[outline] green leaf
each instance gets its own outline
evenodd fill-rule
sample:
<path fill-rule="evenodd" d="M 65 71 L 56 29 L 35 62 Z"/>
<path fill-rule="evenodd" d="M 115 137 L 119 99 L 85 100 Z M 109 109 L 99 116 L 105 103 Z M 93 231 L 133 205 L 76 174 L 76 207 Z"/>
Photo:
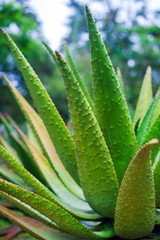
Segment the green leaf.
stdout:
<path fill-rule="evenodd" d="M 143 142 L 151 126 L 151 121 L 155 107 L 158 102 L 159 102 L 160 96 L 160 92 L 158 93 L 157 93 L 152 102 L 142 122 L 139 128 L 139 130 L 137 136 L 137 140 L 139 145 L 141 145 Z"/>
<path fill-rule="evenodd" d="M 12 182 L 23 187 L 27 187 L 27 186 L 22 179 L 23 178 L 18 177 L 17 174 L 16 174 L 12 171 L 6 167 L 2 166 L 2 165 L 1 163 L 0 170 L 0 175 L 7 180 Z"/>
<path fill-rule="evenodd" d="M 16 198 L 11 196 L 6 193 L 2 191 L 0 191 L 0 197 L 1 197 L 7 201 L 8 202 L 12 204 L 17 207 L 17 208 L 21 210 L 30 216 L 33 216 L 31 217 L 41 221 L 42 222 L 56 229 L 57 229 L 56 224 L 54 223 L 49 219 L 45 216 L 39 213 L 39 212 L 32 208 L 28 205 L 22 202 Z"/>
<path fill-rule="evenodd" d="M 46 127 L 55 147 L 56 151 L 58 154 L 64 165 L 67 170 L 75 180 L 75 181 L 79 183 L 79 179 L 76 160 L 75 152 L 72 138 L 65 124 L 52 101 L 38 77 L 25 58 L 20 51 L 6 32 L 0 28 L 0 34 L 2 35 L 10 49 L 22 73 L 27 85 L 35 104 L 40 115 Z"/>
<path fill-rule="evenodd" d="M 17 161 L 21 163 L 21 161 L 20 157 L 15 149 L 7 142 L 3 136 L 2 137 L 0 133 L 0 142 L 8 151 Z"/>
<path fill-rule="evenodd" d="M 62 208 L 66 208 L 67 206 L 68 211 L 69 211 L 76 216 L 77 216 L 83 219 L 96 219 L 101 217 L 99 215 L 94 213 L 88 205 L 88 204 L 82 201 L 81 202 L 81 206 L 79 209 L 78 206 L 75 208 L 74 207 L 69 205 L 63 201 L 53 193 L 40 182 L 32 175 L 21 165 L 1 146 L 0 147 L 0 156 L 13 170 L 16 174 L 24 180 L 27 185 L 31 187 L 36 193 L 45 198 L 46 198 L 57 205 L 57 206 L 61 206 Z M 79 205 L 80 199 L 77 199 L 79 201 L 77 202 Z M 52 180 L 54 179 L 50 179 L 50 181 Z M 58 188 L 58 183 L 57 186 Z"/>
<path fill-rule="evenodd" d="M 159 175 L 160 171 L 160 155 L 158 155 L 158 158 L 154 165 L 154 170 L 153 168 L 154 174 L 155 189 L 156 199 L 156 207 L 160 207 L 160 173 Z M 159 146 L 159 151 L 160 149 L 160 144 Z"/>
<path fill-rule="evenodd" d="M 159 115 L 152 126 L 151 127 L 147 133 L 143 142 L 143 144 L 144 144 L 150 140 L 154 138 L 158 139 L 160 143 L 160 113 Z M 152 148 L 152 162 L 154 165 L 155 161 L 155 160 L 159 151 L 160 151 L 160 144 L 157 145 Z"/>
<path fill-rule="evenodd" d="M 160 97 L 159 97 L 154 107 L 154 108 L 151 118 L 150 123 L 150 127 L 152 127 L 152 126 L 156 120 L 160 113 L 160 107 L 159 109 L 160 103 Z M 160 92 L 160 89 L 159 92 L 158 90 L 156 94 L 157 96 Z"/>
<path fill-rule="evenodd" d="M 35 133 L 33 132 L 32 127 L 31 128 L 29 124 L 27 124 L 27 136 L 30 141 L 38 150 L 39 151 L 42 153 L 43 153 L 43 150 L 41 146 L 40 145 Z"/>
<path fill-rule="evenodd" d="M 24 230 L 25 231 L 26 231 L 38 239 L 45 240 L 50 240 L 57 239 L 55 240 L 75 239 L 74 237 L 63 234 L 53 229 L 39 221 L 33 219 L 29 217 L 23 216 L 16 212 L 8 209 L 0 205 L 0 212 L 1 214 L 9 219 Z"/>
<path fill-rule="evenodd" d="M 121 68 L 117 68 L 117 79 L 119 83 L 119 84 L 124 96 L 125 96 L 125 92 L 123 80 L 122 75 L 120 69 Z"/>
<path fill-rule="evenodd" d="M 44 42 L 43 43 L 43 44 L 49 53 L 57 67 L 59 69 L 58 61 L 56 55 L 55 54 L 49 46 Z"/>
<path fill-rule="evenodd" d="M 25 168 L 38 179 L 43 183 L 45 183 L 45 180 L 43 176 L 39 170 L 39 169 L 33 160 L 32 155 L 28 152 L 26 147 L 23 142 L 19 140 L 15 135 L 11 134 L 10 134 L 13 139 L 14 139 L 16 148 L 19 155 L 21 159 L 21 161 L 24 167 Z"/>
<path fill-rule="evenodd" d="M 116 171 L 119 182 L 120 184 L 129 163 L 137 150 L 137 144 L 132 122 L 130 116 L 126 101 L 116 75 L 113 67 L 109 58 L 105 47 L 97 29 L 95 22 L 87 6 L 86 11 L 88 22 L 88 27 L 90 43 L 91 56 L 93 79 L 93 90 L 95 107 L 96 117 L 102 131 L 112 157 Z"/>
<path fill-rule="evenodd" d="M 34 132 L 41 147 L 45 156 L 47 157 L 52 167 L 56 171 L 63 182 L 71 192 L 72 192 L 79 197 L 84 200 L 83 192 L 82 191 L 80 187 L 78 186 L 65 169 L 58 155 L 57 154 L 52 142 L 42 120 L 39 116 L 35 111 L 28 103 L 18 91 L 17 89 L 13 87 L 7 78 L 3 75 L 2 76 L 4 80 L 5 80 L 13 94 L 19 105 L 26 119 L 29 123 Z"/>
<path fill-rule="evenodd" d="M 80 87 L 86 98 L 89 104 L 93 111 L 94 111 L 94 105 L 91 97 L 83 81 L 80 76 L 77 68 L 73 61 L 69 51 L 66 43 L 65 42 L 64 47 L 66 59 L 71 70 L 72 70 L 75 77 L 80 86 Z"/>
<path fill-rule="evenodd" d="M 149 234 L 153 230 L 155 222 L 155 196 L 154 181 L 152 172 L 151 159 L 151 153 L 150 149 L 158 143 L 158 139 L 153 139 L 147 143 L 138 151 L 129 165 L 124 176 L 119 192 L 115 213 L 115 219 L 114 226 L 115 234 L 122 238 L 131 239 L 134 237 L 135 239 L 140 238 Z"/>
<path fill-rule="evenodd" d="M 27 204 L 48 218 L 52 221 L 56 223 L 57 227 L 60 231 L 65 232 L 78 237 L 85 238 L 98 239 L 98 236 L 85 227 L 75 218 L 68 212 L 63 209 L 52 202 L 35 194 L 34 193 L 3 180 L 0 180 L 0 190 L 14 197 Z"/>
<path fill-rule="evenodd" d="M 62 74 L 64 78 L 67 94 L 72 123 L 74 138 L 75 147 L 80 178 L 82 188 L 87 201 L 91 206 L 94 210 L 103 216 L 110 217 L 114 217 L 114 211 L 119 187 L 117 178 L 113 163 L 109 152 L 100 128 L 95 117 L 93 112 L 78 83 L 68 65 L 66 62 L 57 51 L 56 54 Z"/>
<path fill-rule="evenodd" d="M 151 103 L 153 99 L 152 85 L 151 74 L 151 68 L 152 67 L 148 66 L 142 85 L 139 96 L 137 103 L 137 104 L 136 108 L 133 122 L 134 126 L 138 120 L 139 119 L 140 119 L 140 123 L 138 124 L 141 124 L 144 117 L 147 112 L 148 108 L 149 108 Z"/>
<path fill-rule="evenodd" d="M 41 182 L 32 175 L 20 164 L 13 158 L 0 144 L 0 156 L 5 162 L 17 175 L 23 179 L 25 183 L 29 186 L 38 194 L 53 202 L 55 202 L 58 206 L 59 204 L 55 199 L 53 196 L 55 195 L 49 191 Z"/>
<path fill-rule="evenodd" d="M 97 217 L 97 215 L 93 213 L 88 204 L 74 195 L 66 188 L 58 177 L 55 173 L 51 168 L 47 160 L 29 141 L 22 131 L 19 130 L 21 129 L 18 129 L 19 133 L 23 139 L 26 145 L 34 160 L 36 165 L 38 166 L 39 170 L 43 176 L 46 181 L 46 182 L 50 189 L 52 189 L 57 196 L 59 197 L 60 201 L 61 202 L 67 206 L 69 205 L 70 207 L 70 209 L 75 209 L 75 215 L 76 213 L 76 208 L 79 216 L 79 212 L 82 211 L 80 217 L 85 218 L 92 218 L 89 213 L 93 214 L 94 217 Z M 86 215 L 85 213 L 86 211 Z M 88 215 L 87 213 L 88 211 Z"/>

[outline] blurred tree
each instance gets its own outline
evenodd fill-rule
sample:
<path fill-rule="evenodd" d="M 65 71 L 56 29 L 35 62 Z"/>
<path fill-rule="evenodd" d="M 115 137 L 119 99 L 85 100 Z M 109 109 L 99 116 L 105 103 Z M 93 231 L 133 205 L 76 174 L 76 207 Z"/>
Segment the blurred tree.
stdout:
<path fill-rule="evenodd" d="M 160 82 L 159 78 L 160 72 L 159 64 L 160 60 L 160 25 L 158 20 L 160 15 L 160 10 L 151 10 L 151 1 L 147 0 L 133 0 L 129 1 L 125 0 L 116 1 L 104 0 L 88 0 L 87 2 L 92 11 L 95 18 L 112 61 L 115 67 L 119 66 L 126 84 L 128 85 L 127 90 L 127 96 L 130 103 L 134 106 L 145 71 L 148 65 L 152 65 L 153 73 L 154 90 Z M 84 55 L 84 53 L 88 54 L 89 50 L 87 29 L 85 17 L 84 5 L 84 1 L 80 0 L 69 0 L 68 6 L 73 10 L 73 14 L 69 17 L 67 25 L 70 30 L 68 36 L 65 37 L 65 40 L 68 44 L 75 58 L 78 54 L 76 53 Z M 85 67 L 82 73 L 89 70 Z"/>
<path fill-rule="evenodd" d="M 42 45 L 41 41 L 44 40 L 42 35 L 40 31 L 40 23 L 37 18 L 32 9 L 27 6 L 27 1 L 21 0 L 1 0 L 0 9 L 0 23 L 1 27 L 5 29 L 10 35 L 19 47 L 34 69 L 38 74 L 45 85 L 48 85 L 48 80 L 53 76 L 54 66 L 48 54 Z M 0 39 L 0 47 L 1 51 L 0 62 L 0 71 L 7 75 L 14 85 L 29 99 L 24 82 L 16 64 L 14 59 L 7 48 L 5 43 L 1 37 Z M 5 112 L 5 111 L 15 116 L 17 120 L 21 120 L 21 114 L 16 114 L 19 110 L 15 102 L 13 105 L 13 98 L 8 89 L 2 80 L 0 80 L 2 82 L 0 90 L 0 111 Z M 12 106 L 9 104 L 12 103 Z"/>

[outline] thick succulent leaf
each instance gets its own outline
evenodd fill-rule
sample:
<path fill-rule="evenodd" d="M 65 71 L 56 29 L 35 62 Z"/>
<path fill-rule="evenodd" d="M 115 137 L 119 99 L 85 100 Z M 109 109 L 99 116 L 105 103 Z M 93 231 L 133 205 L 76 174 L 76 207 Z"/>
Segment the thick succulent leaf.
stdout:
<path fill-rule="evenodd" d="M 52 101 L 38 77 L 25 58 L 20 51 L 6 32 L 0 28 L 0 33 L 4 38 L 11 51 L 14 56 L 19 67 L 22 73 L 27 85 L 35 104 L 38 111 L 44 123 L 53 142 L 57 152 L 60 158 L 64 165 L 67 170 L 75 180 L 75 181 L 79 183 L 79 179 L 75 154 L 73 142 L 72 138 L 65 124 Z"/>
<path fill-rule="evenodd" d="M 37 138 L 35 134 L 29 124 L 27 124 L 27 136 L 29 140 L 38 150 L 39 151 L 42 153 L 43 153 L 43 150 L 39 143 Z"/>
<path fill-rule="evenodd" d="M 113 224 L 111 223 L 104 223 L 100 224 L 101 225 L 94 227 L 96 228 L 92 228 L 92 230 L 94 233 L 98 233 L 98 235 L 105 238 L 106 240 L 106 238 L 110 238 L 114 236 L 115 235 L 114 232 Z"/>
<path fill-rule="evenodd" d="M 14 149 L 17 149 L 17 144 L 14 138 L 13 139 L 14 132 L 13 134 L 13 129 L 8 122 L 4 116 L 0 113 L 0 120 L 1 120 L 6 131 L 8 140 L 11 145 L 12 145 Z"/>
<path fill-rule="evenodd" d="M 81 184 L 87 201 L 95 211 L 104 216 L 109 217 L 113 217 L 118 191 L 118 182 L 116 174 L 112 160 L 103 136 L 100 128 L 95 117 L 93 112 L 78 83 L 68 65 L 58 52 L 56 53 L 62 74 L 64 78 L 68 98 L 73 130 L 75 147 Z"/>
<path fill-rule="evenodd" d="M 3 180 L 0 180 L 0 190 L 14 197 L 27 204 L 48 218 L 52 221 L 56 223 L 57 227 L 60 231 L 65 232 L 78 237 L 85 238 L 89 238 L 94 239 L 98 238 L 98 236 L 85 227 L 75 218 L 68 212 L 62 208 L 58 206 L 52 202 L 35 194 L 34 193 Z"/>
<path fill-rule="evenodd" d="M 119 83 L 121 89 L 125 97 L 125 92 L 123 80 L 122 75 L 120 69 L 121 68 L 117 68 L 117 79 Z"/>
<path fill-rule="evenodd" d="M 28 152 L 26 147 L 23 142 L 18 139 L 15 135 L 11 134 L 10 134 L 12 138 L 13 140 L 14 138 L 16 149 L 21 159 L 21 161 L 24 167 L 32 174 L 43 183 L 46 184 L 45 179 L 39 170 L 39 169 L 35 163 L 30 153 Z"/>
<path fill-rule="evenodd" d="M 1 134 L 0 137 L 0 142 L 8 151 L 17 161 L 21 163 L 21 160 L 17 152 L 5 139 Z"/>
<path fill-rule="evenodd" d="M 42 222 L 56 229 L 57 229 L 57 228 L 56 224 L 49 219 L 45 216 L 39 213 L 39 212 L 32 208 L 28 205 L 22 202 L 16 198 L 11 196 L 6 193 L 2 191 L 0 191 L 0 197 L 1 197 L 7 201 L 8 202 L 12 204 L 17 207 L 17 208 L 21 210 L 33 218 L 34 218 L 41 221 Z"/>
<path fill-rule="evenodd" d="M 147 112 L 148 109 L 153 99 L 152 85 L 151 74 L 151 68 L 152 67 L 148 66 L 142 85 L 139 96 L 136 107 L 133 123 L 135 125 L 138 120 L 139 119 L 140 119 L 140 123 L 138 124 L 141 124 L 144 117 Z"/>
<path fill-rule="evenodd" d="M 10 210 L 0 205 L 0 213 L 4 216 L 9 219 L 24 230 L 25 231 L 29 233 L 38 239 L 45 240 L 50 240 L 57 239 L 55 240 L 75 239 L 74 237 L 63 234 L 46 225 L 41 222 L 26 216 L 22 216 L 22 215 L 12 210 Z"/>
<path fill-rule="evenodd" d="M 150 128 L 152 126 L 160 113 L 160 106 L 159 108 L 160 104 L 160 96 L 157 100 L 157 102 L 155 104 L 151 118 L 150 123 Z M 156 95 L 159 95 L 160 91 L 160 90 L 158 91 L 157 91 Z"/>
<path fill-rule="evenodd" d="M 30 125 L 34 132 L 40 145 L 43 150 L 44 155 L 47 157 L 53 169 L 57 171 L 59 176 L 63 182 L 70 190 L 72 192 L 79 197 L 83 199 L 84 199 L 84 197 L 81 189 L 73 180 L 65 169 L 61 161 L 58 156 L 51 140 L 48 133 L 42 120 L 39 116 L 35 111 L 28 103 L 18 91 L 17 89 L 13 87 L 7 78 L 4 75 L 2 76 L 8 85 L 19 105 L 26 119 Z"/>
<path fill-rule="evenodd" d="M 160 143 L 160 113 L 159 115 L 152 126 L 151 127 L 147 133 L 143 142 L 143 144 L 144 144 L 150 140 L 154 138 L 157 138 L 159 141 Z M 155 160 L 159 151 L 160 151 L 160 144 L 157 145 L 152 148 L 152 164 L 155 165 L 154 162 L 155 164 Z"/>
<path fill-rule="evenodd" d="M 88 21 L 88 25 L 90 44 L 92 66 L 93 80 L 93 90 L 95 107 L 96 117 L 100 126 L 109 149 L 113 160 L 119 182 L 121 183 L 124 174 L 126 170 L 128 165 L 135 153 L 137 149 L 137 144 L 132 122 L 130 116 L 126 101 L 121 88 L 113 67 L 109 58 L 105 47 L 100 36 L 98 31 L 94 20 L 88 8 L 86 6 L 86 12 Z"/>
<path fill-rule="evenodd" d="M 153 230 L 155 222 L 155 195 L 154 182 L 151 163 L 151 153 L 150 149 L 158 143 L 158 139 L 153 139 L 147 143 L 138 151 L 129 165 L 124 176 L 119 192 L 115 213 L 115 222 L 114 226 L 115 234 L 122 238 L 131 239 L 134 237 L 136 239 L 141 237 L 146 236 Z"/>
<path fill-rule="evenodd" d="M 154 111 L 155 107 L 159 101 L 160 99 L 160 92 L 158 93 L 157 93 L 152 102 L 142 122 L 139 128 L 139 130 L 137 136 L 137 140 L 139 145 L 143 145 L 142 144 L 151 126 L 151 121 Z"/>
<path fill-rule="evenodd" d="M 45 179 L 47 183 L 47 184 L 56 194 L 63 202 L 67 203 L 73 207 L 73 208 L 77 208 L 80 210 L 85 210 L 87 207 L 90 211 L 90 208 L 88 208 L 88 204 L 74 195 L 66 188 L 58 177 L 52 169 L 51 169 L 49 164 L 47 160 L 29 141 L 23 132 L 19 129 L 19 130 L 18 130 L 22 137 L 26 145 L 34 160 L 36 165 L 38 166 L 39 170 Z"/>
<path fill-rule="evenodd" d="M 27 186 L 23 180 L 12 171 L 10 170 L 12 169 L 9 169 L 1 164 L 0 169 L 0 176 L 1 176 L 7 180 L 12 182 L 23 187 L 27 187 Z"/>
<path fill-rule="evenodd" d="M 12 132 L 12 129 L 8 122 L 2 114 L 0 112 L 0 119 L 4 125 L 5 128 L 9 136 L 10 132 Z"/>
<path fill-rule="evenodd" d="M 0 156 L 13 170 L 17 175 L 23 179 L 25 183 L 29 186 L 38 194 L 49 200 L 54 203 L 58 206 L 65 208 L 67 207 L 68 211 L 72 212 L 72 214 L 79 217 L 83 219 L 97 219 L 101 217 L 99 215 L 94 213 L 88 205 L 88 204 L 82 201 L 81 204 L 82 205 L 80 209 L 78 208 L 79 207 L 75 208 L 67 204 L 60 199 L 40 182 L 32 175 L 21 165 L 1 146 L 0 147 Z"/>
<path fill-rule="evenodd" d="M 156 202 L 156 207 L 160 207 L 160 156 L 159 154 L 156 163 L 155 161 L 153 172 L 154 170 L 154 178 L 155 186 Z M 160 151 L 160 146 L 159 149 Z"/>
<path fill-rule="evenodd" d="M 58 61 L 56 55 L 55 54 L 49 46 L 44 42 L 43 43 L 43 44 L 49 53 L 53 60 L 56 65 L 57 68 L 59 69 Z"/>
<path fill-rule="evenodd" d="M 93 101 L 83 81 L 81 78 L 77 68 L 75 64 L 74 63 L 69 51 L 66 43 L 65 42 L 64 47 L 66 59 L 71 70 L 72 70 L 75 77 L 81 88 L 81 89 L 85 96 L 89 104 L 93 111 L 94 111 L 94 106 Z"/>
<path fill-rule="evenodd" d="M 59 205 L 58 203 L 53 196 L 55 195 L 49 191 L 41 182 L 32 175 L 20 164 L 13 158 L 0 144 L 0 156 L 5 162 L 17 175 L 23 179 L 26 184 L 32 188 L 35 192 L 41 196 L 42 196 L 51 201 L 57 203 L 55 204 Z"/>

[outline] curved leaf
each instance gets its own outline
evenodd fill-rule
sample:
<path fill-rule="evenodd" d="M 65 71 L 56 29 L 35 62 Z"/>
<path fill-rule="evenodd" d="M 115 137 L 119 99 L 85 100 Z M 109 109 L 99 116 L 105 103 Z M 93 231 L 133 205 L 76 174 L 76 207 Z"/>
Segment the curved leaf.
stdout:
<path fill-rule="evenodd" d="M 63 234 L 49 227 L 41 222 L 25 216 L 20 215 L 20 214 L 6 208 L 0 205 L 0 212 L 1 214 L 9 219 L 23 229 L 38 239 L 43 240 L 52 240 L 54 239 L 59 240 L 72 239 L 74 240 L 75 238 L 71 236 L 67 236 L 66 234 Z"/>
<path fill-rule="evenodd" d="M 85 238 L 98 239 L 99 237 L 81 224 L 81 223 L 68 212 L 67 211 L 46 199 L 35 194 L 34 193 L 3 180 L 0 180 L 0 190 L 14 197 L 27 204 L 48 218 L 52 221 L 56 223 L 58 229 L 62 231 L 78 237 Z"/>
<path fill-rule="evenodd" d="M 160 92 L 158 93 L 157 93 L 152 102 L 142 122 L 139 128 L 139 130 L 137 136 L 137 140 L 139 145 L 143 145 L 142 144 L 151 126 L 151 121 L 155 107 L 159 101 L 160 99 Z"/>
<path fill-rule="evenodd" d="M 18 48 L 6 32 L 0 28 L 0 34 L 2 35 L 10 49 L 15 58 L 18 65 L 22 73 L 27 85 L 35 104 L 42 119 L 54 144 L 56 151 L 60 157 L 64 165 L 67 170 L 75 180 L 75 181 L 79 183 L 79 178 L 78 173 L 75 153 L 72 138 L 65 124 L 52 101 L 38 77 L 25 58 Z"/>
<path fill-rule="evenodd" d="M 57 51 L 56 54 L 62 74 L 64 78 L 68 98 L 74 136 L 75 149 L 76 151 L 78 165 L 78 169 L 80 177 L 81 185 L 88 203 L 89 203 L 94 210 L 103 216 L 110 217 L 114 217 L 114 211 L 119 187 L 117 178 L 113 163 L 109 152 L 100 128 L 90 106 L 89 105 L 78 83 L 68 65 L 66 62 Z"/>
<path fill-rule="evenodd" d="M 80 86 L 80 87 L 86 98 L 89 104 L 93 111 L 94 111 L 94 105 L 90 95 L 84 83 L 79 74 L 78 70 L 73 61 L 69 51 L 66 43 L 65 42 L 64 47 L 66 59 L 71 70 L 72 70 L 75 77 Z"/>
<path fill-rule="evenodd" d="M 153 139 L 147 143 L 138 151 L 129 165 L 123 179 L 119 192 L 115 213 L 115 217 L 114 226 L 115 234 L 122 238 L 131 239 L 134 237 L 135 239 L 140 238 L 146 236 L 153 230 L 155 222 L 155 196 L 154 181 L 152 172 L 151 159 L 151 153 L 150 149 L 158 143 L 158 139 Z"/>
<path fill-rule="evenodd" d="M 138 124 L 141 124 L 144 117 L 153 99 L 152 85 L 151 78 L 151 68 L 152 67 L 148 66 L 142 85 L 139 96 L 136 107 L 133 123 L 135 125 L 138 120 L 139 119 L 140 119 L 140 123 Z"/>
<path fill-rule="evenodd" d="M 55 149 L 51 140 L 44 124 L 42 120 L 39 116 L 23 97 L 16 88 L 12 86 L 8 79 L 3 75 L 2 76 L 4 80 L 5 80 L 14 96 L 18 103 L 26 119 L 30 125 L 33 130 L 42 149 L 44 154 L 48 159 L 52 167 L 56 171 L 63 182 L 71 192 L 72 192 L 79 197 L 84 200 L 83 192 L 82 191 L 80 187 L 78 186 L 65 169 L 58 155 L 57 154 Z"/>
<path fill-rule="evenodd" d="M 92 67 L 93 79 L 93 89 L 95 108 L 96 117 L 105 139 L 113 160 L 119 182 L 120 184 L 122 180 L 129 163 L 137 150 L 137 144 L 132 122 L 130 116 L 126 101 L 116 75 L 113 67 L 107 53 L 106 49 L 97 29 L 95 22 L 87 6 L 86 8 L 86 13 L 88 22 L 88 26 L 90 45 Z"/>

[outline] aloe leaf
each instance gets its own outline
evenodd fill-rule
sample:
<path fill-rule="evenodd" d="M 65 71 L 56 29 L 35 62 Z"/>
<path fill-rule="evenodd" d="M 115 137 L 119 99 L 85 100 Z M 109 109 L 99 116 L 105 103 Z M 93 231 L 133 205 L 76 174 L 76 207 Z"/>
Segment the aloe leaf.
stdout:
<path fill-rule="evenodd" d="M 143 142 L 151 126 L 151 121 L 155 107 L 158 102 L 159 102 L 160 96 L 160 92 L 158 93 L 157 93 L 152 102 L 142 122 L 139 128 L 139 130 L 137 136 L 137 140 L 139 145 L 141 145 Z"/>
<path fill-rule="evenodd" d="M 23 180 L 12 171 L 6 167 L 2 166 L 2 165 L 1 163 L 0 170 L 0 175 L 7 180 L 12 182 L 23 187 L 27 187 L 27 186 Z"/>
<path fill-rule="evenodd" d="M 35 134 L 29 124 L 27 124 L 27 136 L 29 140 L 38 150 L 39 151 L 42 153 L 43 153 L 43 150 L 39 143 L 37 138 Z"/>
<path fill-rule="evenodd" d="M 160 156 L 158 156 L 157 162 L 156 162 L 153 170 L 154 172 L 154 178 L 155 186 L 156 202 L 156 207 L 160 207 L 160 173 L 159 175 L 160 169 Z M 160 151 L 160 146 L 159 149 Z"/>
<path fill-rule="evenodd" d="M 117 68 L 117 79 L 119 83 L 121 89 L 125 97 L 125 92 L 123 80 L 122 75 L 120 69 L 121 68 Z"/>
<path fill-rule="evenodd" d="M 159 143 L 157 139 L 153 139 L 147 143 L 138 151 L 129 165 L 124 176 L 119 192 L 115 213 L 115 217 L 114 226 L 115 234 L 122 238 L 131 239 L 134 237 L 135 239 L 140 238 L 149 234 L 153 230 L 155 222 L 155 196 L 154 181 L 152 172 L 151 159 L 151 148 Z"/>
<path fill-rule="evenodd" d="M 160 97 L 159 97 L 154 107 L 154 108 L 151 118 L 150 123 L 150 127 L 152 127 L 152 126 L 156 120 L 157 118 L 160 113 L 160 107 L 159 109 L 160 103 Z M 160 91 L 160 90 L 158 91 L 157 91 L 156 95 L 159 95 Z"/>
<path fill-rule="evenodd" d="M 36 193 L 40 195 L 54 203 L 58 206 L 65 208 L 67 207 L 68 211 L 69 211 L 74 215 L 80 217 L 78 218 L 87 219 L 97 219 L 101 217 L 93 211 L 91 209 L 88 205 L 88 204 L 82 201 L 81 204 L 81 208 L 75 208 L 69 205 L 64 202 L 47 188 L 37 179 L 32 175 L 21 165 L 1 146 L 0 147 L 0 157 L 5 161 L 7 165 L 11 167 L 16 174 L 24 180 L 26 184 L 32 188 Z"/>
<path fill-rule="evenodd" d="M 151 68 L 152 67 L 148 66 L 142 85 L 139 96 L 137 103 L 137 104 L 134 117 L 133 124 L 135 125 L 138 120 L 139 119 L 140 119 L 140 123 L 138 124 L 141 124 L 144 117 L 153 99 L 152 85 L 151 74 Z"/>
<path fill-rule="evenodd" d="M 52 142 L 46 129 L 42 120 L 39 116 L 35 111 L 28 103 L 18 91 L 17 89 L 13 87 L 7 78 L 3 75 L 2 76 L 4 80 L 5 80 L 13 94 L 19 105 L 26 119 L 29 123 L 35 134 L 40 145 L 43 150 L 44 155 L 47 157 L 53 169 L 55 169 L 59 176 L 63 182 L 67 187 L 69 190 L 82 199 L 84 199 L 83 193 L 80 187 L 73 180 L 65 169 L 58 155 L 57 154 Z"/>
<path fill-rule="evenodd" d="M 24 180 L 26 184 L 32 188 L 36 193 L 46 198 L 51 201 L 57 203 L 55 204 L 59 205 L 57 201 L 54 198 L 52 193 L 45 187 L 44 186 L 41 182 L 32 175 L 20 164 L 7 152 L 5 148 L 3 148 L 0 144 L 0 156 L 11 169 L 20 177 Z"/>
<path fill-rule="evenodd" d="M 57 68 L 59 69 L 58 61 L 56 55 L 55 54 L 49 46 L 44 42 L 43 43 L 43 44 L 49 53 L 53 60 L 56 65 Z"/>
<path fill-rule="evenodd" d="M 17 129 L 22 137 L 26 145 L 34 160 L 36 165 L 38 166 L 39 170 L 43 176 L 46 181 L 47 185 L 52 189 L 61 200 L 67 203 L 73 207 L 76 208 L 82 209 L 83 210 L 85 206 L 86 208 L 86 203 L 74 195 L 66 188 L 58 177 L 52 169 L 51 169 L 49 164 L 47 160 L 29 141 L 23 132 L 19 129 Z"/>
<path fill-rule="evenodd" d="M 68 212 L 67 211 L 46 199 L 35 194 L 34 193 L 3 180 L 0 180 L 0 190 L 14 197 L 27 204 L 48 218 L 52 221 L 56 223 L 58 229 L 62 231 L 78 237 L 85 238 L 91 238 L 95 239 L 99 237 L 97 236 L 85 227 L 75 218 Z"/>
<path fill-rule="evenodd" d="M 43 215 L 39 213 L 39 212 L 32 208 L 28 205 L 22 202 L 18 199 L 9 195 L 6 193 L 2 191 L 0 191 L 0 197 L 4 198 L 3 199 L 17 207 L 17 208 L 21 210 L 30 216 L 36 219 L 41 221 L 46 224 L 56 229 L 57 229 L 56 224 L 54 223 L 49 219 Z"/>
<path fill-rule="evenodd" d="M 144 144 L 153 138 L 157 138 L 160 142 L 160 113 L 159 115 L 152 126 L 151 127 L 147 133 L 144 139 L 143 144 Z M 160 144 L 157 145 L 152 148 L 152 163 L 154 166 L 155 160 L 156 158 L 158 153 L 160 150 Z"/>
<path fill-rule="evenodd" d="M 67 170 L 75 180 L 79 184 L 79 179 L 75 154 L 73 142 L 72 138 L 65 124 L 52 101 L 38 77 L 25 58 L 9 36 L 5 31 L 0 28 L 0 34 L 2 35 L 10 49 L 22 73 L 27 85 L 35 104 L 40 115 L 44 123 L 53 142 L 57 152 L 64 165 Z"/>
<path fill-rule="evenodd" d="M 110 238 L 114 236 L 115 235 L 114 232 L 114 228 L 112 223 L 104 223 L 100 224 L 101 225 L 94 227 L 96 228 L 92 228 L 92 230 L 94 233 L 98 233 L 99 236 L 106 238 Z"/>
<path fill-rule="evenodd" d="M 4 125 L 5 128 L 9 136 L 10 132 L 12 132 L 12 130 L 9 124 L 2 114 L 0 112 L 0 119 Z"/>
<path fill-rule="evenodd" d="M 71 56 L 68 48 L 66 43 L 64 43 L 64 47 L 66 59 L 71 70 L 72 70 L 75 77 L 80 86 L 80 87 L 86 98 L 89 104 L 93 111 L 94 111 L 94 105 L 91 97 L 82 79 L 81 78 L 77 68 L 73 61 L 72 57 Z"/>
<path fill-rule="evenodd" d="M 88 23 L 89 38 L 90 42 L 91 57 L 93 78 L 93 90 L 95 107 L 96 117 L 102 131 L 112 157 L 116 171 L 119 183 L 121 183 L 124 174 L 126 170 L 128 165 L 135 153 L 137 149 L 137 144 L 132 122 L 130 116 L 126 101 L 116 75 L 113 67 L 109 58 L 105 47 L 97 29 L 95 22 L 87 6 L 86 11 Z"/>
<path fill-rule="evenodd" d="M 91 108 L 71 70 L 66 62 L 57 51 L 56 54 L 65 84 L 68 98 L 73 130 L 75 147 L 80 178 L 81 183 L 84 194 L 88 202 L 94 210 L 103 216 L 113 217 L 118 191 L 118 183 L 116 173 L 112 161 L 111 157 L 106 144 L 99 126 Z"/>
<path fill-rule="evenodd" d="M 0 142 L 9 152 L 17 161 L 21 163 L 21 160 L 17 152 L 5 139 L 1 134 L 0 137 Z"/>
<path fill-rule="evenodd" d="M 43 183 L 46 184 L 45 179 L 41 173 L 38 167 L 35 163 L 33 159 L 31 154 L 28 152 L 26 147 L 15 135 L 11 134 L 10 134 L 12 138 L 13 139 L 14 139 L 16 146 L 17 151 L 21 159 L 21 161 L 24 167 L 32 174 Z"/>
<path fill-rule="evenodd" d="M 22 216 L 22 215 L 6 208 L 0 205 L 0 212 L 1 214 L 9 219 L 24 230 L 25 231 L 29 233 L 38 239 L 45 240 L 52 240 L 54 239 L 59 240 L 72 239 L 76 239 L 69 236 L 68 236 L 57 231 L 44 224 L 41 222 L 26 216 Z"/>

